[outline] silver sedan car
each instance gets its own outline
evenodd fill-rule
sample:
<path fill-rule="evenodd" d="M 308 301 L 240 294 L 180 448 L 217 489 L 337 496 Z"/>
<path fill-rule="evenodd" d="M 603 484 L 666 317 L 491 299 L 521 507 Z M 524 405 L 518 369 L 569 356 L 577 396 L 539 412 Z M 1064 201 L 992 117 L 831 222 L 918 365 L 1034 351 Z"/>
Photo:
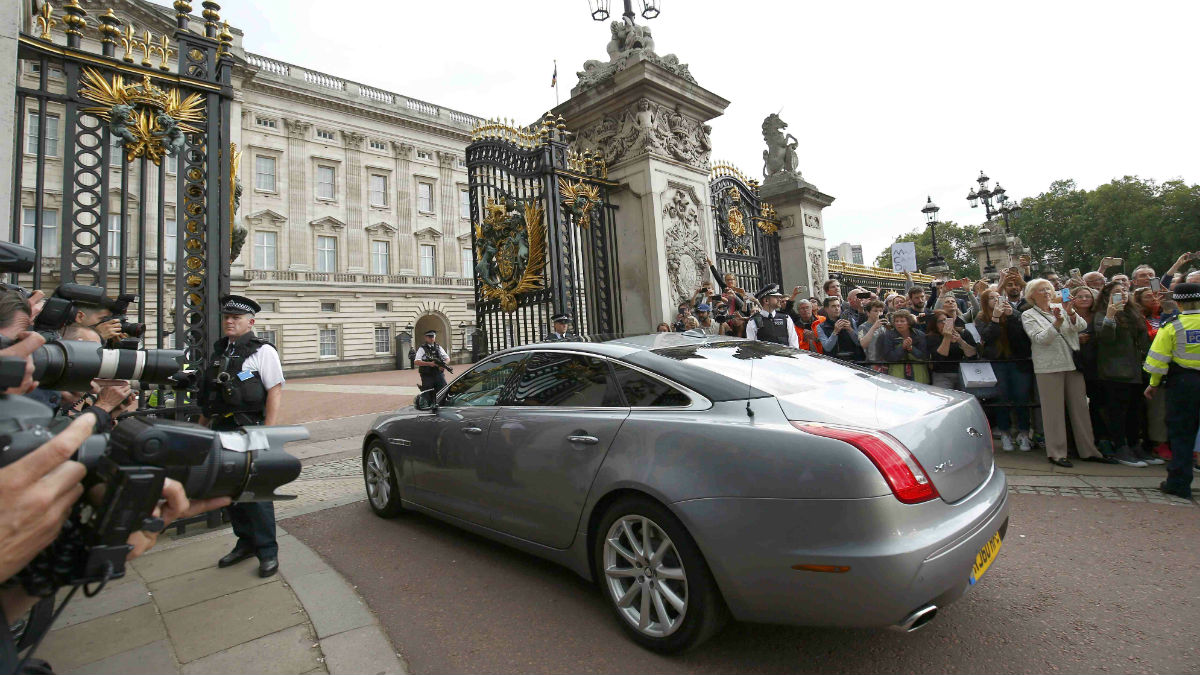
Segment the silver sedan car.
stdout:
<path fill-rule="evenodd" d="M 646 647 L 666 652 L 692 648 L 716 632 L 727 619 L 819 626 L 919 628 L 981 579 L 1001 547 L 1009 516 L 1005 474 L 993 463 L 990 430 L 982 408 L 972 396 L 900 380 L 778 345 L 728 338 L 665 333 L 598 343 L 560 342 L 515 348 L 488 356 L 439 392 L 423 392 L 412 407 L 381 416 L 363 439 L 363 465 L 369 504 L 379 516 L 392 517 L 409 508 L 566 566 L 597 582 L 627 634 Z"/>

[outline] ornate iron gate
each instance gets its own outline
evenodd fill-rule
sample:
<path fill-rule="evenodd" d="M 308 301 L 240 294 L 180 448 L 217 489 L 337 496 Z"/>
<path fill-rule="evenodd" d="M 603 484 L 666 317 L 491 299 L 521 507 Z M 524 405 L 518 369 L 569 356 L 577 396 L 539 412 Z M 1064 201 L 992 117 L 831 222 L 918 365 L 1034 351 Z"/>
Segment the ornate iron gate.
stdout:
<path fill-rule="evenodd" d="M 757 181 L 748 178 L 732 165 L 720 163 L 713 165 L 710 183 L 711 204 L 716 231 L 717 267 L 723 273 L 734 273 L 741 288 L 754 292 L 767 283 L 782 283 L 778 230 L 779 221 L 772 206 L 760 200 Z"/>
<path fill-rule="evenodd" d="M 527 129 L 493 121 L 476 129 L 466 153 L 470 189 L 478 335 L 474 343 L 476 359 L 499 349 L 541 341 L 550 330 L 550 318 L 559 312 L 572 316 L 573 332 L 588 338 L 622 331 L 614 218 L 616 207 L 608 202 L 607 170 L 603 160 L 588 153 L 578 154 L 568 149 L 561 117 L 556 125 L 549 115 L 541 123 Z"/>
<path fill-rule="evenodd" d="M 107 287 L 110 293 L 136 293 L 138 322 L 148 323 L 149 346 L 179 348 L 191 364 L 206 356 L 220 330 L 218 297 L 229 290 L 231 215 L 237 197 L 230 167 L 237 149 L 229 142 L 233 35 L 220 22 L 218 3 L 204 1 L 204 36 L 189 30 L 192 7 L 188 0 L 176 0 L 176 27 L 171 37 L 123 24 L 112 10 L 89 20 L 76 0 L 66 0 L 58 17 L 46 1 L 34 18 L 34 34 L 20 34 L 15 109 L 18 150 L 14 164 L 12 240 L 35 247 L 39 256 L 28 281 L 35 288 L 69 282 Z M 94 30 L 102 46 L 100 55 L 81 49 L 84 34 Z M 49 210 L 45 196 L 59 193 L 57 209 Z M 173 196 L 174 224 L 168 218 Z"/>

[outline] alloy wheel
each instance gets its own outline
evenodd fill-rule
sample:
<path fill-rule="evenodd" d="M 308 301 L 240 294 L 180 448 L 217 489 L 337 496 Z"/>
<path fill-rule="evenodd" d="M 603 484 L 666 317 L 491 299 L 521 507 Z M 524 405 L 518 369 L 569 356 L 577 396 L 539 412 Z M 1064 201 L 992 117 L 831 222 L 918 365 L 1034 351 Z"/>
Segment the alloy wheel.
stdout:
<path fill-rule="evenodd" d="M 382 511 L 389 506 L 392 490 L 390 461 L 381 447 L 375 446 L 370 449 L 365 467 L 365 476 L 369 500 L 376 509 Z"/>
<path fill-rule="evenodd" d="M 621 616 L 641 633 L 649 637 L 659 638 L 671 635 L 682 625 L 688 608 L 688 587 L 685 569 L 675 544 L 661 527 L 644 515 L 630 514 L 617 519 L 608 530 L 603 548 L 603 569 L 606 587 Z"/>

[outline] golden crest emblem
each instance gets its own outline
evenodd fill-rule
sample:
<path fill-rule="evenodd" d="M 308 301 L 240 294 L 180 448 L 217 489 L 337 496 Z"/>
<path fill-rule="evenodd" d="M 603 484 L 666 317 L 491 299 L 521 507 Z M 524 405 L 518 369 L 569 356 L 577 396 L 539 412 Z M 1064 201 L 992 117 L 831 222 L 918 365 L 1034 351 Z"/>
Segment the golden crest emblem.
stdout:
<path fill-rule="evenodd" d="M 122 75 L 115 73 L 109 81 L 92 68 L 84 67 L 81 72 L 81 96 L 102 105 L 81 109 L 83 113 L 95 115 L 106 121 L 113 136 L 121 141 L 128 161 L 144 156 L 158 166 L 165 155 L 179 155 L 186 145 L 185 133 L 201 133 L 200 125 L 204 120 L 204 98 L 196 92 L 183 98 L 178 89 L 164 90 L 153 84 L 147 74 L 139 83 L 126 83 Z"/>
<path fill-rule="evenodd" d="M 597 186 L 585 184 L 582 180 L 572 184 L 564 178 L 559 178 L 559 188 L 560 194 L 563 198 L 563 207 L 575 216 L 575 222 L 579 227 L 587 229 L 590 225 L 592 214 L 595 209 L 604 205 Z"/>
<path fill-rule="evenodd" d="M 498 300 L 502 309 L 511 313 L 517 309 L 519 295 L 544 288 L 543 272 L 546 262 L 546 240 L 543 207 L 535 202 L 520 202 L 516 200 L 496 201 L 488 197 L 483 220 L 475 227 L 475 275 L 480 282 L 482 296 L 488 300 Z"/>
<path fill-rule="evenodd" d="M 730 231 L 738 238 L 742 237 L 746 235 L 746 229 L 744 221 L 744 215 L 738 207 L 734 206 L 730 206 L 728 213 L 728 222 Z"/>

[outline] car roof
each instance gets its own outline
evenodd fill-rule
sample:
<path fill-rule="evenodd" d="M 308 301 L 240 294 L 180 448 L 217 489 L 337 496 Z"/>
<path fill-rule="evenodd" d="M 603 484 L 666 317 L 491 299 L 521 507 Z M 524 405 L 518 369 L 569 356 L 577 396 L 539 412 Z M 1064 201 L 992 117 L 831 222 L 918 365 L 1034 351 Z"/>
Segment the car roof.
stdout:
<path fill-rule="evenodd" d="M 666 377 L 694 390 L 712 401 L 723 401 L 767 397 L 768 393 L 748 386 L 745 382 L 688 364 L 688 358 L 679 358 L 678 350 L 713 345 L 753 341 L 725 336 L 711 336 L 690 332 L 686 333 L 659 333 L 644 335 L 624 336 L 602 342 L 580 341 L 561 341 L 529 344 L 508 349 L 499 353 L 516 353 L 530 351 L 567 351 L 586 352 L 626 362 Z"/>

